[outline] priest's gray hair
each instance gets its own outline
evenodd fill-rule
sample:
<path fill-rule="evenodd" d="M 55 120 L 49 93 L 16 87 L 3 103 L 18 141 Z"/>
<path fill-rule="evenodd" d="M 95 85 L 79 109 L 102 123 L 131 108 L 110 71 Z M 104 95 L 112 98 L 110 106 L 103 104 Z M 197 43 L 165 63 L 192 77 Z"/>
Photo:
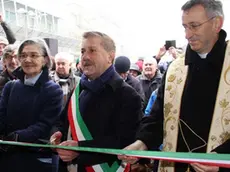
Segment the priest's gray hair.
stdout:
<path fill-rule="evenodd" d="M 207 15 L 209 18 L 219 16 L 224 18 L 223 6 L 221 1 L 219 0 L 190 0 L 188 1 L 183 5 L 181 9 L 182 11 L 186 11 L 197 5 L 199 5 L 203 6 L 205 10 Z"/>

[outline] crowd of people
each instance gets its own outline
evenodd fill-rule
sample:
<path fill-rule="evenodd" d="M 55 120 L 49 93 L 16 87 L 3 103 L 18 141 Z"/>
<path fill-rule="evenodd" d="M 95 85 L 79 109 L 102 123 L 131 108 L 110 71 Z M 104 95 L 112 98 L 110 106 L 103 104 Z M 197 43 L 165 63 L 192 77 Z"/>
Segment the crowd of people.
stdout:
<path fill-rule="evenodd" d="M 187 152 L 225 154 L 230 153 L 229 137 L 230 129 L 229 123 L 230 117 L 230 93 L 229 89 L 230 77 L 230 44 L 226 39 L 226 32 L 222 29 L 224 18 L 222 3 L 218 0 L 188 0 L 182 7 L 182 23 L 188 43 L 186 50 L 171 46 L 162 46 L 157 54 L 151 57 L 139 58 L 136 63 L 131 63 L 130 58 L 124 55 L 116 58 L 116 46 L 112 38 L 104 33 L 96 31 L 85 32 L 82 37 L 81 57 L 76 60 L 73 55 L 67 52 L 59 52 L 52 58 L 49 48 L 43 38 L 29 38 L 25 40 L 18 46 L 14 44 L 16 39 L 9 27 L 0 16 L 0 22 L 7 37 L 0 36 L 0 54 L 1 58 L 0 69 L 0 140 L 8 141 L 84 147 L 122 149 L 129 150 L 150 150 L 172 152 Z M 191 171 L 202 172 L 230 171 L 230 169 L 196 163 L 191 164 L 183 163 L 134 158 L 129 156 L 82 152 L 62 149 L 35 148 L 4 145 L 0 145 L 0 169 L 4 172 L 13 172 L 18 171 L 29 172 L 33 171 L 38 172 L 112 172 L 123 171 L 144 172 L 148 171 L 169 172 Z"/>

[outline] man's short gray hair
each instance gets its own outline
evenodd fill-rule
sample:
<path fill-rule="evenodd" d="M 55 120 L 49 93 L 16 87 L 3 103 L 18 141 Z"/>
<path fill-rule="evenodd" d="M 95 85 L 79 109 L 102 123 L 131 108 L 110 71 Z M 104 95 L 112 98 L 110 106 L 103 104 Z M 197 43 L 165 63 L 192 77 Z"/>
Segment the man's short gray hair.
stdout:
<path fill-rule="evenodd" d="M 223 6 L 221 1 L 219 0 L 191 0 L 187 1 L 182 7 L 181 10 L 186 11 L 197 5 L 199 5 L 203 6 L 207 14 L 207 16 L 211 18 L 212 17 L 220 16 L 224 18 Z"/>
<path fill-rule="evenodd" d="M 17 53 L 18 47 L 18 46 L 14 44 L 10 44 L 6 46 L 3 51 L 3 59 L 7 59 L 5 58 L 10 54 L 15 52 L 16 53 Z"/>
<path fill-rule="evenodd" d="M 143 64 L 152 64 L 157 65 L 157 60 L 155 58 L 151 57 L 148 57 L 144 58 Z"/>
<path fill-rule="evenodd" d="M 58 59 L 63 58 L 67 60 L 68 60 L 69 63 L 73 63 L 74 59 L 74 56 L 67 52 L 60 52 L 56 54 L 55 57 L 55 62 L 59 61 L 58 60 Z"/>

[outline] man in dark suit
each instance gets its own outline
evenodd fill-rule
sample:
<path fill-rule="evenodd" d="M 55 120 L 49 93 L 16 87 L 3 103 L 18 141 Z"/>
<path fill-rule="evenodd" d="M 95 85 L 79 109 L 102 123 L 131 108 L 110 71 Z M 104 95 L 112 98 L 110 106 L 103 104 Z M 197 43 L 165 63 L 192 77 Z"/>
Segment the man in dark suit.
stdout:
<path fill-rule="evenodd" d="M 141 103 L 141 99 L 138 93 L 123 80 L 116 72 L 113 65 L 116 47 L 113 40 L 107 35 L 103 33 L 93 31 L 84 33 L 81 52 L 82 52 L 81 61 L 83 74 L 80 81 L 80 85 L 77 86 L 69 102 L 70 103 L 61 117 L 57 131 L 52 135 L 50 140 L 55 144 L 60 144 L 64 146 L 77 146 L 90 147 L 111 148 L 115 148 L 119 149 L 133 142 L 142 114 Z M 69 164 L 68 168 L 75 168 L 74 164 L 78 165 L 77 169 L 82 172 L 92 170 L 97 171 L 102 169 L 105 171 L 110 171 L 113 169 L 119 169 L 124 170 L 116 156 L 110 155 L 80 152 L 57 149 L 57 152 L 61 160 L 60 166 L 65 163 Z M 71 132 L 68 137 L 68 132 L 69 124 Z M 67 120 L 67 108 L 68 110 L 68 114 L 69 120 Z M 103 169 L 105 162 L 107 168 Z"/>

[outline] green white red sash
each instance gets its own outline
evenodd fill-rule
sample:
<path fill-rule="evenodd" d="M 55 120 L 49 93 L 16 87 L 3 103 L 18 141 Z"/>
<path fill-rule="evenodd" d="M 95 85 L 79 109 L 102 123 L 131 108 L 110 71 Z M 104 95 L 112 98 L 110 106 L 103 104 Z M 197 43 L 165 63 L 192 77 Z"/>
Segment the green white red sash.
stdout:
<path fill-rule="evenodd" d="M 84 122 L 80 113 L 79 104 L 78 97 L 79 99 L 80 88 L 80 84 L 78 84 L 71 97 L 70 104 L 69 102 L 68 109 L 68 118 L 70 126 L 72 137 L 73 140 L 78 141 L 93 140 L 93 138 L 86 125 Z M 128 165 L 125 166 L 127 167 L 120 166 L 116 160 L 112 165 L 113 166 L 109 166 L 108 163 L 106 163 L 95 165 L 90 167 L 86 167 L 86 171 L 89 172 L 124 172 L 128 171 Z"/>

